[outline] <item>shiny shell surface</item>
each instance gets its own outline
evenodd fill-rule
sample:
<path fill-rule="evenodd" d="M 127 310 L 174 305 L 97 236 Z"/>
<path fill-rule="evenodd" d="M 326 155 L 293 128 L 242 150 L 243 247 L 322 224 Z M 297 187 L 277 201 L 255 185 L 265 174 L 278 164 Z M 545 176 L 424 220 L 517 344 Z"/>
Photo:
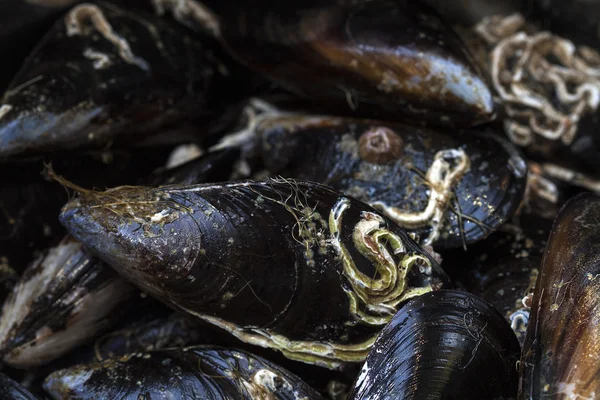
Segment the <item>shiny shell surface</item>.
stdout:
<path fill-rule="evenodd" d="M 465 292 L 441 290 L 412 299 L 403 306 L 378 338 L 364 364 L 349 398 L 354 399 L 497 399 L 495 400 L 514 398 L 517 390 L 517 371 L 515 367 L 519 353 L 519 345 L 510 327 L 503 318 L 491 305 L 475 296 Z"/>
<path fill-rule="evenodd" d="M 220 37 L 233 55 L 254 70 L 271 78 L 293 92 L 329 107 L 350 110 L 356 114 L 396 119 L 400 118 L 445 125 L 451 124 L 470 125 L 491 119 L 493 115 L 493 102 L 491 93 L 472 62 L 464 44 L 433 10 L 414 2 L 380 1 L 339 2 L 335 1 L 318 2 L 314 1 L 285 3 L 279 4 L 262 0 L 226 10 L 220 16 Z"/>
<path fill-rule="evenodd" d="M 103 398 L 131 400 L 163 398 L 216 400 L 227 399 L 280 399 L 284 400 L 313 399 L 318 400 L 322 397 L 293 374 L 264 359 L 242 351 L 213 348 L 196 347 L 183 349 L 165 350 L 148 353 L 138 353 L 89 365 L 83 365 L 55 372 L 45 380 L 45 389 L 53 400 L 89 400 Z"/>
<path fill-rule="evenodd" d="M 522 200 L 527 169 L 524 161 L 512 146 L 488 132 L 472 131 L 457 131 L 447 134 L 441 131 L 413 126 L 379 121 L 315 116 L 282 116 L 265 118 L 257 124 L 257 133 L 261 139 L 265 165 L 274 174 L 320 182 L 370 204 L 404 228 L 419 235 L 422 242 L 438 248 L 461 247 L 484 238 L 510 217 Z"/>
<path fill-rule="evenodd" d="M 598 324 L 600 317 L 600 304 L 598 295 L 600 283 L 597 278 L 600 273 L 600 198 L 590 194 L 582 194 L 570 200 L 559 213 L 550 236 L 533 298 L 531 318 L 526 335 L 521 363 L 520 399 L 568 399 L 593 397 L 600 392 L 600 373 L 596 356 L 600 348 L 600 330 Z"/>
<path fill-rule="evenodd" d="M 73 235 L 130 281 L 158 299 L 220 327 L 249 343 L 276 349 L 291 358 L 336 368 L 343 362 L 361 361 L 381 328 L 391 319 L 398 305 L 408 298 L 440 287 L 445 280 L 445 275 L 434 261 L 410 239 L 402 229 L 367 205 L 316 183 L 279 179 L 271 179 L 264 181 L 245 181 L 211 185 L 148 187 L 122 187 L 103 192 L 84 191 L 64 208 L 61 221 Z"/>

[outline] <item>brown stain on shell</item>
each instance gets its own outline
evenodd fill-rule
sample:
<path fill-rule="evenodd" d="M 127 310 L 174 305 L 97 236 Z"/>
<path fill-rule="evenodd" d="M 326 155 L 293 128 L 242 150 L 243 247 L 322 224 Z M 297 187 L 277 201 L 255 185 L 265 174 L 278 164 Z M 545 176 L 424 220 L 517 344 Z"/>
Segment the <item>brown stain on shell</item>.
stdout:
<path fill-rule="evenodd" d="M 372 163 L 379 164 L 387 164 L 396 160 L 402 156 L 404 148 L 404 142 L 401 137 L 392 130 L 385 127 L 376 126 L 368 130 L 361 135 L 359 139 L 359 155 L 362 160 Z"/>

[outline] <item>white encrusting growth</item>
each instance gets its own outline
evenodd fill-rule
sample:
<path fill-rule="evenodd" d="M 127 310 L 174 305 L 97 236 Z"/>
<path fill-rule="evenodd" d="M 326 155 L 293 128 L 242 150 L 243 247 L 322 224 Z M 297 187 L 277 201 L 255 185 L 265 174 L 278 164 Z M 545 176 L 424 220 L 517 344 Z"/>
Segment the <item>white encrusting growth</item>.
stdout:
<path fill-rule="evenodd" d="M 274 398 L 283 389 L 293 394 L 295 400 L 309 400 L 304 396 L 300 397 L 298 393 L 294 389 L 293 385 L 288 382 L 284 377 L 266 369 L 261 369 L 252 375 L 251 380 L 243 380 L 242 383 L 248 392 L 252 399 L 262 400 Z"/>
<path fill-rule="evenodd" d="M 570 41 L 546 32 L 530 34 L 525 32 L 526 25 L 525 20 L 520 14 L 503 17 L 496 16 L 483 19 L 474 29 L 492 48 L 490 55 L 490 72 L 493 84 L 508 117 L 505 121 L 505 130 L 514 143 L 521 146 L 529 146 L 537 135 L 552 141 L 560 140 L 566 145 L 571 145 L 577 133 L 579 123 L 584 114 L 596 112 L 600 104 L 600 55 L 595 50 L 583 46 L 577 47 Z"/>
<path fill-rule="evenodd" d="M 559 382 L 557 389 L 557 392 L 564 395 L 565 400 L 594 400 L 597 398 L 594 391 L 587 393 L 579 392 L 576 383 Z"/>
<path fill-rule="evenodd" d="M 165 167 L 168 169 L 173 168 L 186 163 L 192 160 L 196 159 L 204 154 L 204 151 L 197 145 L 192 143 L 190 144 L 185 144 L 177 146 L 170 154 Z"/>
<path fill-rule="evenodd" d="M 594 178 L 581 173 L 558 165 L 548 163 L 542 165 L 543 173 L 551 177 L 568 183 L 577 186 L 581 187 L 594 192 L 600 194 L 600 180 Z"/>
<path fill-rule="evenodd" d="M 0 106 L 0 119 L 1 119 L 9 112 L 13 109 L 13 106 L 9 104 L 2 104 L 4 105 Z"/>
<path fill-rule="evenodd" d="M 169 216 L 169 210 L 167 209 L 165 209 L 161 211 L 156 213 L 150 218 L 151 222 L 158 223 L 159 223 Z"/>
<path fill-rule="evenodd" d="M 448 149 L 437 152 L 431 165 L 426 174 L 426 181 L 430 189 L 429 199 L 426 207 L 422 211 L 416 212 L 404 210 L 386 204 L 380 201 L 369 204 L 403 227 L 411 229 L 431 226 L 431 232 L 423 242 L 424 245 L 430 245 L 440 236 L 453 193 L 455 187 L 470 167 L 470 159 L 463 149 Z"/>
<path fill-rule="evenodd" d="M 86 28 L 86 22 L 91 23 L 97 32 L 116 47 L 122 60 L 130 64 L 136 65 L 144 71 L 149 71 L 150 67 L 146 61 L 142 58 L 134 55 L 127 40 L 116 33 L 104 15 L 101 9 L 95 5 L 86 3 L 77 6 L 70 11 L 65 17 L 66 32 L 67 36 L 82 35 L 90 35 L 90 30 Z"/>
<path fill-rule="evenodd" d="M 257 98 L 251 98 L 248 102 L 243 111 L 246 121 L 246 125 L 240 130 L 226 135 L 215 145 L 210 148 L 209 151 L 215 151 L 229 148 L 242 147 L 246 145 L 252 146 L 258 138 L 256 132 L 258 125 L 267 119 L 276 116 L 285 116 L 296 115 L 296 113 L 289 113 L 281 111 L 276 107 L 267 102 Z"/>
<path fill-rule="evenodd" d="M 95 69 L 104 69 L 109 67 L 112 63 L 109 56 L 105 54 L 89 48 L 84 51 L 83 55 L 87 58 L 93 60 L 93 65 Z"/>
<path fill-rule="evenodd" d="M 360 373 L 357 379 L 356 378 L 355 388 L 359 388 L 364 385 L 368 385 L 369 380 L 368 380 L 370 369 L 368 365 L 368 361 L 366 361 L 363 365 Z"/>
<path fill-rule="evenodd" d="M 163 15 L 166 10 L 170 10 L 177 21 L 192 28 L 198 28 L 192 24 L 197 24 L 204 29 L 216 37 L 219 35 L 220 29 L 219 22 L 215 14 L 210 11 L 203 5 L 194 0 L 152 0 L 153 5 L 158 15 Z"/>

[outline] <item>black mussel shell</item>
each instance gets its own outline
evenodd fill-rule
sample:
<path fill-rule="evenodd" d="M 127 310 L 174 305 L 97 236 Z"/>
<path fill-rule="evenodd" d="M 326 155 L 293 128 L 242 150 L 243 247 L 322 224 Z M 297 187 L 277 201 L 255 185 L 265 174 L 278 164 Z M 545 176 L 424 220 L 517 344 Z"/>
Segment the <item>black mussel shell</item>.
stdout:
<path fill-rule="evenodd" d="M 510 144 L 485 130 L 469 131 L 457 131 L 447 134 L 436 130 L 409 125 L 379 121 L 315 116 L 292 116 L 267 117 L 257 124 L 257 133 L 261 137 L 265 165 L 272 173 L 323 183 L 372 205 L 404 228 L 418 234 L 423 243 L 439 248 L 456 248 L 481 240 L 510 218 L 522 199 L 525 187 L 527 170 L 525 162 Z"/>
<path fill-rule="evenodd" d="M 381 1 L 323 2 L 310 1 L 282 3 L 261 0 L 237 4 L 220 14 L 220 37 L 231 53 L 250 68 L 274 80 L 292 92 L 329 107 L 328 110 L 346 110 L 358 115 L 391 119 L 409 119 L 423 123 L 472 125 L 493 118 L 493 102 L 491 93 L 475 67 L 463 43 L 435 12 L 416 2 L 385 0 Z"/>
<path fill-rule="evenodd" d="M 600 290 L 600 198 L 590 194 L 582 194 L 570 200 L 560 211 L 550 235 L 533 298 L 530 323 L 526 335 L 521 363 L 520 399 L 577 399 L 594 398 L 600 391 L 600 375 L 597 358 L 600 351 L 600 304 L 598 294 Z"/>
<path fill-rule="evenodd" d="M 68 176 L 73 182 L 97 188 L 103 188 L 136 183 L 140 176 L 146 176 L 159 166 L 164 164 L 168 152 L 158 148 L 148 148 L 133 151 L 113 150 L 100 153 L 71 154 L 59 153 L 33 161 L 18 161 L 1 164 L 0 169 L 0 265 L 5 265 L 20 275 L 23 271 L 35 258 L 36 253 L 56 244 L 65 233 L 57 218 L 61 208 L 69 199 L 69 194 L 61 187 L 43 176 L 44 162 L 51 164 L 58 173 Z M 5 271 L 3 266 L 0 272 Z"/>
<path fill-rule="evenodd" d="M 75 347 L 91 339 L 114 324 L 132 300 L 137 291 L 113 271 L 83 249 L 82 244 L 67 236 L 59 245 L 49 250 L 46 255 L 35 261 L 24 273 L 3 306 L 0 322 L 0 351 L 6 364 L 20 368 L 30 368 L 44 364 L 63 355 Z"/>
<path fill-rule="evenodd" d="M 138 187 L 121 187 L 98 193 L 78 188 L 80 196 L 66 205 L 60 218 L 69 231 L 102 259 L 144 291 L 166 303 L 226 330 L 244 342 L 280 350 L 286 357 L 329 367 L 338 367 L 341 363 L 361 361 L 381 328 L 394 314 L 399 304 L 408 298 L 441 287 L 446 276 L 434 261 L 401 229 L 369 206 L 316 183 L 281 179 L 190 186 Z"/>
<path fill-rule="evenodd" d="M 517 215 L 499 231 L 492 234 L 485 240 L 471 246 L 466 253 L 461 249 L 442 253 L 443 261 L 442 265 L 455 284 L 491 303 L 509 322 L 521 344 L 523 343 L 529 319 L 531 301 L 547 240 L 553 221 L 528 214 Z"/>
<path fill-rule="evenodd" d="M 131 13 L 111 4 L 84 3 L 76 6 L 58 21 L 30 55 L 2 98 L 0 106 L 0 158 L 10 156 L 23 156 L 65 149 L 88 147 L 104 147 L 112 142 L 137 145 L 161 142 L 174 142 L 222 127 L 220 116 L 229 114 L 224 111 L 226 106 L 243 94 L 242 86 L 226 88 L 227 70 L 214 51 L 211 38 L 191 37 L 177 26 L 150 14 L 139 12 Z"/>
<path fill-rule="evenodd" d="M 137 291 L 110 268 L 94 256 L 72 237 L 67 236 L 56 246 L 51 248 L 28 267 L 14 287 L 10 296 L 5 303 L 0 320 L 0 353 L 9 365 L 20 368 L 30 368 L 47 363 L 66 353 L 75 347 L 90 340 L 111 327 L 127 310 L 141 307 Z M 217 176 L 231 170 L 231 166 L 225 164 L 236 151 L 226 150 L 218 153 L 208 153 L 179 167 L 153 175 L 149 181 L 169 183 L 173 181 L 190 182 Z M 48 196 L 41 192 L 36 197 L 46 204 Z M 55 183 L 61 193 L 64 203 L 67 199 L 67 193 Z M 56 219 L 60 207 L 56 207 L 51 219 Z M 113 170 L 101 170 L 111 176 Z M 83 175 L 92 178 L 95 174 L 87 173 Z M 71 168 L 79 164 L 71 162 Z"/>
<path fill-rule="evenodd" d="M 37 398 L 33 395 L 25 388 L 21 385 L 2 373 L 0 373 L 0 400 L 37 400 Z"/>
<path fill-rule="evenodd" d="M 218 400 L 225 399 L 321 399 L 320 395 L 312 389 L 298 377 L 278 366 L 264 359 L 239 350 L 230 350 L 214 347 L 196 347 L 183 349 L 164 350 L 147 353 L 139 353 L 108 360 L 101 363 L 79 366 L 54 372 L 45 381 L 44 388 L 53 400 L 80 399 L 129 399 L 133 400 L 161 398 Z"/>
<path fill-rule="evenodd" d="M 172 184 L 189 185 L 204 182 L 215 182 L 226 181 L 233 172 L 233 168 L 240 155 L 240 150 L 232 147 L 227 149 L 209 152 L 204 155 L 172 168 L 162 168 L 154 172 L 146 182 L 149 186 Z"/>
<path fill-rule="evenodd" d="M 541 31 L 518 13 L 504 17 L 498 16 L 486 18 L 473 28 L 475 38 L 469 43 L 489 74 L 492 87 L 503 117 L 504 130 L 513 143 L 524 148 L 531 158 L 559 164 L 579 172 L 600 176 L 600 142 L 596 134 L 600 123 L 600 52 L 596 49 L 580 45 L 549 31 Z M 571 1 L 564 7 L 572 10 Z"/>
<path fill-rule="evenodd" d="M 476 296 L 463 292 L 442 290 L 425 294 L 406 302 L 387 327 L 383 329 L 367 358 L 349 399 L 462 399 L 509 399 L 515 397 L 517 390 L 517 374 L 516 365 L 519 354 L 519 345 L 510 327 L 499 313 L 489 304 Z"/>
<path fill-rule="evenodd" d="M 96 340 L 94 347 L 94 356 L 98 361 L 128 354 L 152 351 L 169 348 L 180 348 L 193 345 L 208 343 L 208 335 L 205 324 L 187 315 L 175 313 L 157 318 L 146 322 L 136 321 L 130 327 L 111 332 Z"/>

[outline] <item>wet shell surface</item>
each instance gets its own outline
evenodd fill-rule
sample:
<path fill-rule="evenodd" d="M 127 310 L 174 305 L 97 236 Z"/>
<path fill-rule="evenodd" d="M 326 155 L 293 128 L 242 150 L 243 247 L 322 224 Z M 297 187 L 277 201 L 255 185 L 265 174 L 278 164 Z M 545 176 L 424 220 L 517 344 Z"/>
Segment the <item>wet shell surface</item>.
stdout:
<path fill-rule="evenodd" d="M 506 321 L 490 304 L 475 296 L 465 292 L 441 290 L 423 295 L 406 302 L 379 336 L 364 364 L 349 398 L 353 400 L 362 399 L 511 399 L 516 395 L 518 383 L 516 365 L 520 349 L 516 338 Z"/>
<path fill-rule="evenodd" d="M 149 143 L 152 135 L 159 132 L 162 139 L 172 142 L 195 135 L 204 122 L 216 122 L 216 115 L 222 112 L 220 95 L 209 95 L 223 76 L 217 67 L 220 63 L 208 45 L 190 38 L 174 27 L 154 16 L 128 12 L 110 4 L 85 3 L 76 6 L 57 22 L 28 58 L 2 98 L 0 104 L 0 158 L 11 156 L 25 156 L 59 150 L 79 148 L 101 148 L 110 142 Z M 222 87 L 216 92 L 239 93 L 226 90 Z M 194 121 L 196 126 L 190 130 L 189 121 Z"/>
<path fill-rule="evenodd" d="M 0 323 L 0 350 L 6 363 L 17 368 L 30 368 L 44 364 L 55 359 L 91 339 L 112 325 L 123 312 L 136 294 L 135 288 L 123 280 L 113 271 L 83 249 L 83 245 L 72 238 L 67 236 L 59 245 L 51 249 L 28 267 L 3 305 Z"/>
<path fill-rule="evenodd" d="M 600 383 L 597 357 L 600 350 L 600 304 L 598 295 L 600 288 L 600 214 L 600 198 L 590 194 L 582 194 L 570 200 L 559 213 L 549 239 L 533 298 L 530 323 L 526 335 L 520 367 L 521 377 L 519 399 L 578 399 L 593 398 L 600 393 Z"/>
<path fill-rule="evenodd" d="M 493 115 L 493 101 L 490 91 L 476 69 L 465 46 L 454 32 L 430 9 L 414 2 L 381 1 L 337 2 L 293 2 L 293 6 L 260 0 L 230 9 L 220 15 L 220 37 L 232 54 L 251 68 L 279 83 L 286 88 L 311 100 L 320 102 L 327 107 L 349 109 L 356 114 L 396 119 L 401 118 L 444 125 L 453 124 L 469 125 L 490 120 Z"/>
<path fill-rule="evenodd" d="M 147 353 L 138 353 L 94 364 L 78 366 L 55 372 L 46 379 L 44 388 L 53 400 L 119 399 L 128 400 L 174 398 L 172 399 L 193 399 L 214 400 L 229 399 L 320 400 L 321 396 L 293 374 L 264 359 L 239 350 L 228 350 L 215 347 L 197 347 L 191 348 L 158 351 Z"/>
<path fill-rule="evenodd" d="M 442 266 L 456 285 L 478 296 L 492 304 L 509 322 L 521 344 L 523 344 L 529 320 L 532 297 L 550 231 L 554 221 L 523 213 L 513 219 L 483 241 L 469 247 L 467 252 L 461 249 L 443 253 L 443 261 Z"/>
<path fill-rule="evenodd" d="M 37 398 L 33 395 L 25 388 L 17 382 L 11 379 L 7 376 L 1 373 L 0 374 L 0 400 L 37 400 Z"/>
<path fill-rule="evenodd" d="M 439 288 L 445 280 L 445 275 L 434 261 L 414 243 L 402 229 L 367 205 L 315 183 L 280 179 L 271 179 L 264 181 L 246 181 L 211 185 L 115 188 L 104 192 L 80 191 L 79 197 L 66 205 L 60 220 L 73 235 L 130 281 L 158 299 L 224 329 L 243 341 L 281 351 L 286 357 L 330 367 L 363 360 L 380 329 L 390 320 L 399 305 L 408 298 Z"/>
<path fill-rule="evenodd" d="M 291 116 L 265 117 L 257 125 L 256 130 L 261 139 L 264 161 L 268 169 L 275 174 L 323 183 L 369 204 L 393 220 L 402 227 L 419 235 L 422 243 L 439 248 L 461 247 L 485 238 L 510 217 L 521 201 L 525 187 L 527 168 L 524 161 L 511 145 L 487 131 L 455 131 L 450 134 L 440 131 L 408 125 L 379 121 L 317 116 Z"/>

